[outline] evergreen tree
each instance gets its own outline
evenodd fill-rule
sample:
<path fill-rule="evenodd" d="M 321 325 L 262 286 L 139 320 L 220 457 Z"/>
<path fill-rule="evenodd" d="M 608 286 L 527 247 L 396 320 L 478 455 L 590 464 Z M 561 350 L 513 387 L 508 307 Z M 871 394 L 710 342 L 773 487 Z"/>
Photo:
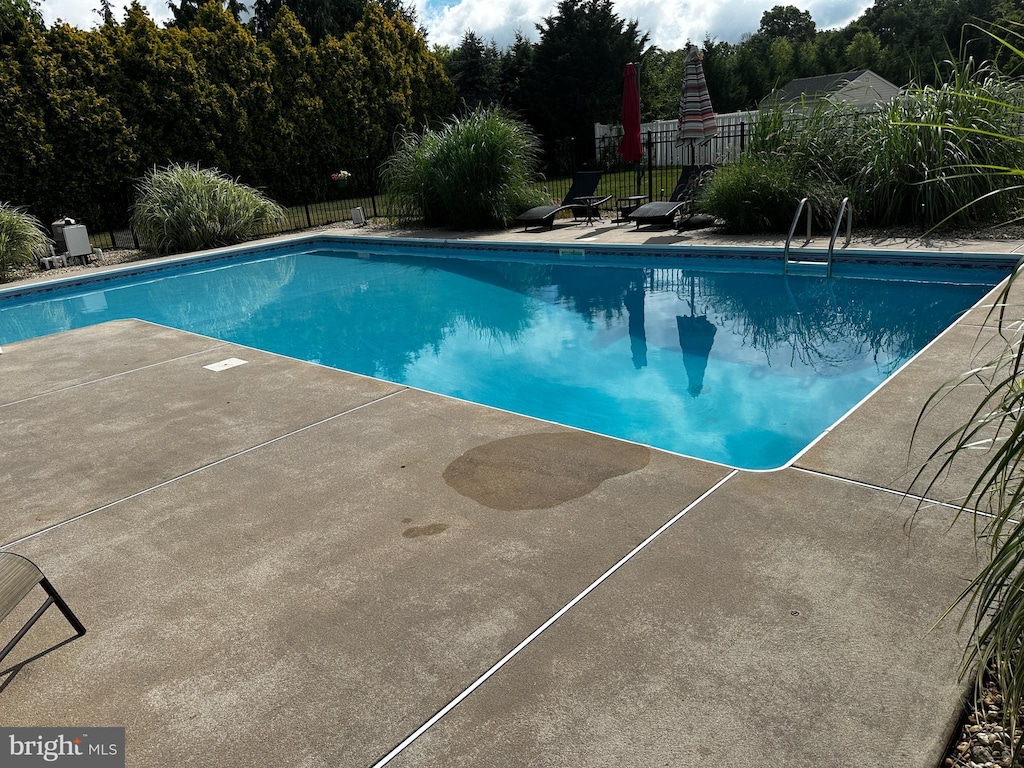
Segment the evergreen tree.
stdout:
<path fill-rule="evenodd" d="M 482 106 L 496 104 L 501 101 L 500 83 L 501 67 L 501 58 L 493 41 L 488 47 L 472 31 L 467 31 L 459 47 L 454 50 L 446 63 L 445 71 L 455 88 L 456 96 L 467 111 L 471 112 Z"/>
<path fill-rule="evenodd" d="M 187 45 L 189 32 L 180 28 L 160 29 L 137 0 L 133 0 L 121 27 L 101 28 L 100 33 L 108 39 L 117 60 L 117 73 L 113 96 L 136 136 L 135 147 L 142 168 L 174 162 L 195 162 L 219 167 L 225 162 L 224 147 L 218 129 L 216 92 Z"/>
<path fill-rule="evenodd" d="M 417 14 L 401 0 L 291 0 L 287 3 L 277 0 L 254 0 L 252 24 L 259 38 L 264 39 L 268 37 L 274 21 L 282 6 L 286 4 L 309 35 L 313 43 L 317 44 L 330 36 L 339 39 L 353 30 L 363 17 L 366 6 L 371 3 L 377 5 L 388 18 L 400 19 L 415 27 Z M 421 36 L 425 34 L 421 28 Z"/>
<path fill-rule="evenodd" d="M 167 4 L 168 9 L 172 12 L 173 19 L 168 24 L 168 26 L 186 29 L 190 27 L 194 22 L 198 14 L 201 0 L 180 0 L 176 3 L 171 0 Z"/>
<path fill-rule="evenodd" d="M 395 134 L 402 130 L 418 129 L 431 121 L 450 115 L 455 105 L 454 88 L 438 60 L 428 52 L 424 38 L 405 20 L 388 16 L 377 3 L 368 3 L 363 18 L 354 31 L 344 39 L 346 54 L 351 62 L 351 100 L 365 111 L 360 132 L 345 140 L 359 142 L 365 156 L 374 165 L 381 163 L 393 151 Z"/>
<path fill-rule="evenodd" d="M 111 26 L 117 24 L 114 14 L 111 0 L 100 0 L 100 7 L 93 11 L 99 15 L 102 26 Z"/>
<path fill-rule="evenodd" d="M 531 98 L 529 79 L 534 66 L 535 45 L 525 37 L 520 31 L 516 31 L 514 43 L 502 53 L 499 71 L 499 86 L 505 106 L 517 114 L 524 115 L 527 111 Z"/>
<path fill-rule="evenodd" d="M 211 0 L 201 8 L 194 24 L 183 39 L 184 45 L 202 72 L 202 79 L 209 84 L 209 96 L 214 107 L 207 118 L 213 122 L 212 129 L 220 138 L 221 153 L 218 168 L 249 183 L 262 181 L 267 147 L 275 144 L 271 122 L 275 111 L 271 78 L 273 58 L 267 49 L 258 45 L 252 33 L 235 19 L 231 11 L 215 0 Z"/>
<path fill-rule="evenodd" d="M 707 37 L 702 44 L 703 66 L 711 100 L 717 111 L 726 113 L 741 110 L 748 102 L 748 87 L 739 76 L 735 66 L 734 45 Z M 679 96 L 677 87 L 677 102 Z"/>
<path fill-rule="evenodd" d="M 13 42 L 20 35 L 33 29 L 40 30 L 44 27 L 38 0 L 0 0 L 0 43 Z"/>
<path fill-rule="evenodd" d="M 136 166 L 133 133 L 110 94 L 116 62 L 104 38 L 60 23 L 48 32 L 27 24 L 16 42 L 0 48 L 0 151 L 6 162 L 0 164 L 0 197 L 28 205 L 46 222 L 62 212 L 97 224 L 102 219 L 104 198 L 112 186 L 132 174 Z"/>
<path fill-rule="evenodd" d="M 611 0 L 559 0 L 555 15 L 546 18 L 537 26 L 541 38 L 534 52 L 534 66 L 530 82 L 533 98 L 527 113 L 528 120 L 540 131 L 550 154 L 556 140 L 569 141 L 575 149 L 562 148 L 562 170 L 570 170 L 592 154 L 593 123 L 598 122 L 617 122 L 621 111 L 622 73 L 627 63 L 640 61 L 649 36 L 639 33 L 637 20 L 624 21 L 616 14 Z"/>

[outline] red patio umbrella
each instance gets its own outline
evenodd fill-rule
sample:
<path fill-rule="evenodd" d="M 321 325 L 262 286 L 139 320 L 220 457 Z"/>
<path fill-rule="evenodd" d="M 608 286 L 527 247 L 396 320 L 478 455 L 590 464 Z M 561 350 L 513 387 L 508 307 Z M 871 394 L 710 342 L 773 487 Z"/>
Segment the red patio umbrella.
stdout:
<path fill-rule="evenodd" d="M 680 101 L 676 144 L 680 145 L 689 140 L 691 148 L 691 165 L 694 161 L 694 146 L 709 141 L 717 132 L 716 121 L 701 61 L 701 54 L 697 48 L 691 47 L 687 55 L 684 77 Z"/>
<path fill-rule="evenodd" d="M 639 89 L 636 69 L 633 63 L 627 63 L 623 75 L 622 123 L 624 132 L 618 148 L 618 152 L 626 163 L 638 163 L 642 158 L 640 104 Z"/>
<path fill-rule="evenodd" d="M 619 154 L 627 164 L 636 164 L 636 190 L 639 195 L 643 170 L 641 163 L 643 155 L 641 138 L 640 107 L 639 89 L 636 69 L 633 63 L 627 63 L 623 75 L 623 93 L 622 114 L 623 136 L 618 148 Z"/>

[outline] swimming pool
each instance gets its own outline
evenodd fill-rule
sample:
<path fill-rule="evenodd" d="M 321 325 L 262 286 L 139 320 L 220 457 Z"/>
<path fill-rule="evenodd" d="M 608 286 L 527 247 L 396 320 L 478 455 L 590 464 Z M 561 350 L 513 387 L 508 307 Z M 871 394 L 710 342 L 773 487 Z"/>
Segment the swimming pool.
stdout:
<path fill-rule="evenodd" d="M 837 264 L 835 275 L 783 275 L 779 260 L 637 255 L 608 250 L 534 249 L 516 254 L 500 246 L 485 250 L 360 240 L 305 241 L 292 246 L 128 271 L 102 279 L 0 291 L 0 344 L 116 319 L 137 318 L 742 468 L 765 469 L 782 466 L 894 372 L 998 282 L 1010 270 Z"/>

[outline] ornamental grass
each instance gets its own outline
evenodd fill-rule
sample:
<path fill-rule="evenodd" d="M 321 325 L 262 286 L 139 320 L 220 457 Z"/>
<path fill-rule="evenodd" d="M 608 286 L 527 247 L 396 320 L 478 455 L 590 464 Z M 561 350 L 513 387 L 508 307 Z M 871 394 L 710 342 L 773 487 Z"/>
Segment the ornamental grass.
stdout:
<path fill-rule="evenodd" d="M 25 209 L 15 206 L 10 203 L 0 203 L 0 275 L 8 271 L 33 261 L 37 250 L 44 248 L 50 241 L 37 218 L 27 213 Z"/>
<path fill-rule="evenodd" d="M 481 108 L 462 118 L 453 118 L 437 129 L 427 129 L 421 134 L 408 133 L 399 138 L 399 147 L 384 165 L 383 182 L 398 218 L 404 220 L 420 220 L 428 226 L 449 226 L 460 230 L 506 227 L 520 212 L 547 201 L 533 186 L 538 177 L 540 149 L 536 136 L 528 126 L 496 108 Z"/>
<path fill-rule="evenodd" d="M 137 197 L 132 213 L 132 225 L 142 247 L 161 255 L 186 252 L 234 244 L 248 240 L 270 230 L 284 220 L 284 209 L 257 190 L 236 181 L 216 169 L 202 169 L 198 165 L 172 164 L 166 167 L 155 169 L 137 184 Z"/>

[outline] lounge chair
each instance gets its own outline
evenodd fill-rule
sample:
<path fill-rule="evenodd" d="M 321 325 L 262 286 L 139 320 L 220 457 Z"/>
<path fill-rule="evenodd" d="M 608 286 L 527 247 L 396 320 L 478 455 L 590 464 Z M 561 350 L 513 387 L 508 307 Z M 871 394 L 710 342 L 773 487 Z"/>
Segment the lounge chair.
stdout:
<path fill-rule="evenodd" d="M 0 652 L 0 662 L 4 659 L 50 606 L 55 604 L 75 630 L 78 637 L 86 634 L 86 629 L 35 564 L 23 556 L 8 552 L 0 552 L 0 622 L 2 622 L 34 588 L 38 584 L 46 592 L 47 598 L 22 627 Z"/>
<path fill-rule="evenodd" d="M 684 166 L 673 192 L 668 201 L 664 202 L 651 202 L 640 206 L 630 213 L 627 218 L 636 223 L 638 228 L 641 224 L 668 227 L 673 227 L 677 213 L 683 210 L 689 210 L 692 206 L 694 197 L 701 183 L 703 176 L 712 166 Z"/>
<path fill-rule="evenodd" d="M 572 212 L 574 219 L 584 218 L 588 221 L 592 221 L 599 206 L 611 198 L 611 194 L 602 198 L 593 195 L 603 174 L 602 170 L 576 173 L 570 187 L 561 204 L 537 206 L 526 211 L 515 218 L 516 222 L 524 224 L 524 232 L 530 225 L 552 227 L 556 214 L 568 210 Z M 578 198 L 587 198 L 587 202 L 581 202 Z"/>

